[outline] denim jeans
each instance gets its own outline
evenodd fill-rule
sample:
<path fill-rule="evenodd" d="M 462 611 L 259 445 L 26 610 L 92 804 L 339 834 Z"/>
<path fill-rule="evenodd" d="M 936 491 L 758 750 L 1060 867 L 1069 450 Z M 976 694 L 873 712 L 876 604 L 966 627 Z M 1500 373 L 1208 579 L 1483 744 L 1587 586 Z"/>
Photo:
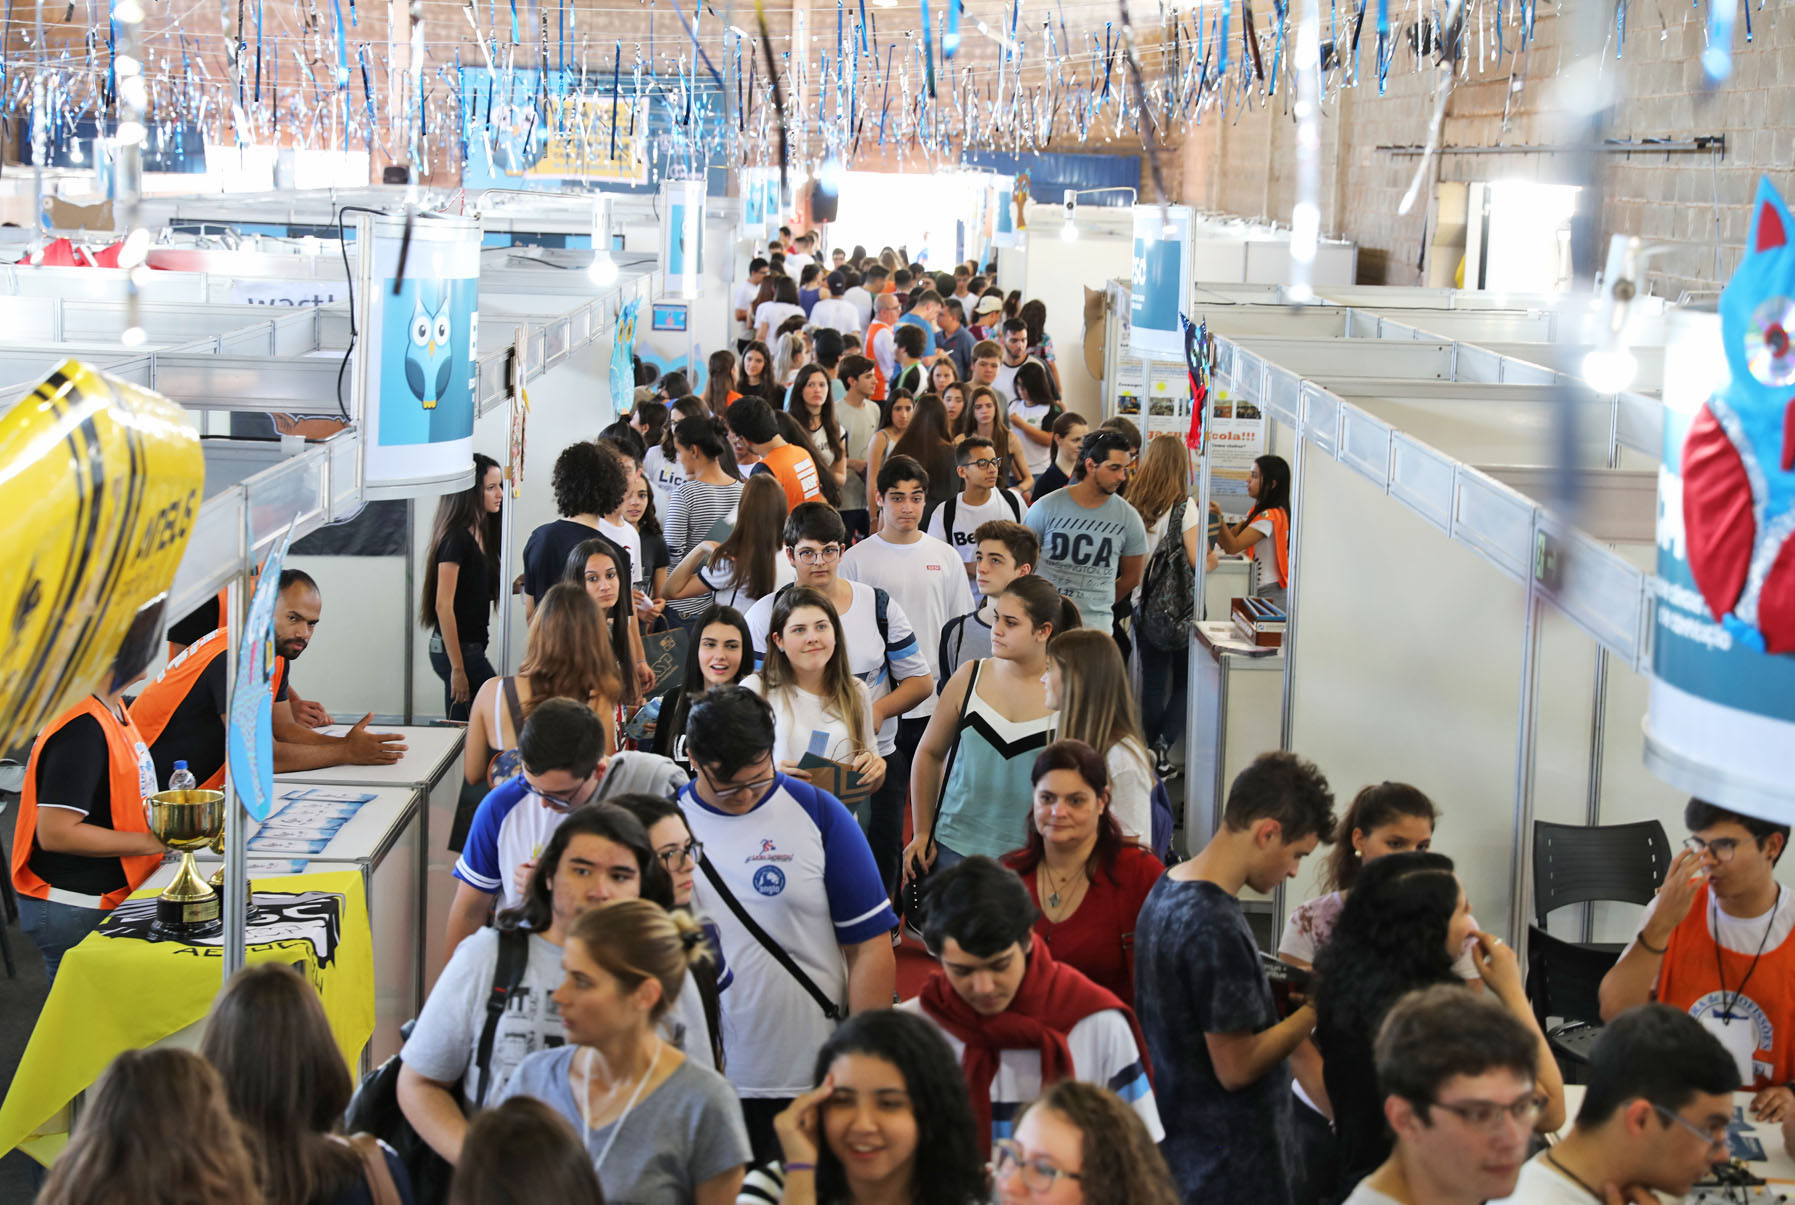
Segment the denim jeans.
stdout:
<path fill-rule="evenodd" d="M 1188 650 L 1164 652 L 1142 645 L 1140 663 L 1142 682 L 1142 720 L 1145 736 L 1150 747 L 1174 747 L 1183 735 L 1187 711 Z"/>
<path fill-rule="evenodd" d="M 46 975 L 53 985 L 61 960 L 68 950 L 78 944 L 108 916 L 107 910 L 87 908 L 44 900 L 20 894 L 18 900 L 20 927 L 39 949 L 44 961 Z"/>
<path fill-rule="evenodd" d="M 434 671 L 444 684 L 445 716 L 452 721 L 467 721 L 472 701 L 484 683 L 495 676 L 496 672 L 488 660 L 485 644 L 461 644 L 463 664 L 468 680 L 469 697 L 467 702 L 458 703 L 453 700 L 450 685 L 453 666 L 448 659 L 440 632 L 433 634 L 430 644 L 429 659 Z"/>

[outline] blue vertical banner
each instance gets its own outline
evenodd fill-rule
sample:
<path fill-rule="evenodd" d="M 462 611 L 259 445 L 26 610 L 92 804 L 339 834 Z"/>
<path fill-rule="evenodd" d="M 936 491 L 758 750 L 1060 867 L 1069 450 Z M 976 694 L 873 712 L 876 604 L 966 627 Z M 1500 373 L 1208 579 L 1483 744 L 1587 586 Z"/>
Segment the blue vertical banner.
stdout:
<path fill-rule="evenodd" d="M 633 355 L 636 325 L 639 316 L 640 298 L 633 298 L 621 307 L 613 334 L 613 345 L 609 376 L 613 418 L 633 408 L 634 386 L 634 372 Z"/>
<path fill-rule="evenodd" d="M 1012 181 L 1004 180 L 994 186 L 991 196 L 993 214 L 992 247 L 1012 248 L 1020 245 L 1020 237 L 1016 226 L 1014 186 Z"/>
<path fill-rule="evenodd" d="M 1137 204 L 1134 208 L 1129 350 L 1139 354 L 1181 359 L 1184 352 L 1184 335 L 1180 314 L 1189 309 L 1194 288 L 1192 243 L 1193 211 L 1188 207 Z"/>
<path fill-rule="evenodd" d="M 272 738 L 271 721 L 274 660 L 273 620 L 279 592 L 279 579 L 291 536 L 291 527 L 263 562 L 239 639 L 228 713 L 227 754 L 230 779 L 244 809 L 258 823 L 268 818 L 273 798 Z"/>
<path fill-rule="evenodd" d="M 662 188 L 661 259 L 665 290 L 668 295 L 693 300 L 699 296 L 704 266 L 703 244 L 704 240 L 705 180 L 666 181 Z"/>

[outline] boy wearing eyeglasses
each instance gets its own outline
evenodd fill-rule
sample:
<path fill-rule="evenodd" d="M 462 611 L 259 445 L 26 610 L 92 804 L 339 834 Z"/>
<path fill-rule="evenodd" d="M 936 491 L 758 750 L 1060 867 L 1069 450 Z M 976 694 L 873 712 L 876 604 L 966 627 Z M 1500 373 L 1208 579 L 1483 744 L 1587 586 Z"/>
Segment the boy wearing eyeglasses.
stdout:
<path fill-rule="evenodd" d="M 582 805 L 617 794 L 644 793 L 672 798 L 688 780 L 686 773 L 667 757 L 628 750 L 604 759 L 604 731 L 598 716 L 585 704 L 559 697 L 544 699 L 533 708 L 519 735 L 518 748 L 524 772 L 491 790 L 477 808 L 452 874 L 458 880 L 446 927 L 445 957 L 452 956 L 458 944 L 485 924 L 496 903 L 500 909 L 517 906 L 537 856 L 569 812 Z"/>
<path fill-rule="evenodd" d="M 1600 1001 L 1604 1021 L 1651 999 L 1684 1010 L 1715 1036 L 1733 1057 L 1742 1083 L 1756 1092 L 1752 1108 L 1759 1122 L 1780 1123 L 1795 1114 L 1795 949 L 1795 896 L 1775 881 L 1775 867 L 1789 840 L 1790 828 L 1735 813 L 1695 798 L 1686 805 L 1684 820 L 1691 835 L 1668 869 L 1664 884 L 1646 908 L 1634 940 L 1601 982 Z"/>
<path fill-rule="evenodd" d="M 952 546 L 962 559 L 969 579 L 974 576 L 977 545 L 975 533 L 983 523 L 994 520 L 1020 521 L 1028 506 L 1017 489 L 999 487 L 998 479 L 1001 463 L 993 441 L 981 436 L 969 436 L 956 447 L 957 472 L 963 484 L 959 494 L 933 507 L 924 522 L 927 534 Z"/>
<path fill-rule="evenodd" d="M 1436 986 L 1408 993 L 1393 1006 L 1379 1029 L 1374 1055 L 1385 1118 L 1396 1139 L 1390 1157 L 1356 1186 L 1343 1205 L 1477 1205 L 1512 1192 L 1524 1163 L 1539 1107 L 1536 1082 L 1538 1036 L 1494 999 L 1449 986 Z"/>
<path fill-rule="evenodd" d="M 1626 1011 L 1605 1026 L 1589 1057 L 1585 1095 L 1575 1125 L 1566 1137 L 1523 1167 L 1515 1191 L 1502 1205 L 1568 1205 L 1616 1194 L 1623 1200 L 1643 1199 L 1647 1190 L 1682 1199 L 1715 1163 L 1729 1160 L 1727 1130 L 1733 1116 L 1732 1094 L 1741 1082 L 1734 1061 L 1717 1039 L 1684 1011 L 1650 1003 Z"/>
<path fill-rule="evenodd" d="M 895 960 L 888 934 L 898 924 L 864 836 L 850 814 L 832 794 L 776 771 L 774 717 L 770 705 L 745 687 L 714 687 L 693 704 L 686 724 L 695 776 L 678 800 L 705 858 L 694 881 L 693 910 L 715 922 L 734 978 L 722 1001 L 727 1076 L 738 1092 L 757 1163 L 778 1158 L 781 1152 L 773 1120 L 794 1099 L 812 1089 L 809 1077 L 816 1052 L 842 1015 L 889 1007 L 895 990 Z"/>
<path fill-rule="evenodd" d="M 904 795 L 908 780 L 908 763 L 892 764 L 898 748 L 899 717 L 933 696 L 934 678 L 904 606 L 885 589 L 846 577 L 841 571 L 848 536 L 841 514 L 825 503 L 808 501 L 789 513 L 784 534 L 787 556 L 795 572 L 796 584 L 818 590 L 835 606 L 845 634 L 850 670 L 870 687 L 879 755 L 887 761 L 887 775 L 866 806 L 863 822 L 884 882 L 895 884 L 903 841 Z M 766 651 L 773 608 L 783 589 L 758 600 L 746 614 L 758 669 Z"/>

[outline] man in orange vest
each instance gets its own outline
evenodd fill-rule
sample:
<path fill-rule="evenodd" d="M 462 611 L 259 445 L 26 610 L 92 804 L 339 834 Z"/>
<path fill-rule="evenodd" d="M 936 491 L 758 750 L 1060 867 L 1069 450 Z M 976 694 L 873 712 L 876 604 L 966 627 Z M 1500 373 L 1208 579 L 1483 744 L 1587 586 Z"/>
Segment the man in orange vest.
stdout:
<path fill-rule="evenodd" d="M 1795 895 L 1775 880 L 1775 864 L 1787 846 L 1791 828 L 1731 812 L 1694 798 L 1685 806 L 1685 824 L 1692 834 L 1670 866 L 1658 895 L 1647 906 L 1633 941 L 1601 982 L 1600 1003 L 1604 1021 L 1651 999 L 1686 1011 L 1718 1038 L 1734 1059 L 1743 1085 L 1757 1092 L 1752 1105 L 1758 1121 L 1777 1124 L 1795 1115 L 1795 1001 Z"/>
<path fill-rule="evenodd" d="M 888 382 L 895 376 L 898 368 L 893 334 L 901 307 L 897 294 L 879 294 L 873 299 L 874 316 L 866 332 L 864 343 L 864 354 L 873 360 L 877 377 L 874 401 L 884 401 L 887 395 Z"/>
<path fill-rule="evenodd" d="M 9 870 L 18 896 L 21 929 L 39 948 L 52 984 L 64 954 L 100 924 L 106 915 L 147 879 L 161 863 L 165 847 L 149 832 L 142 801 L 159 789 L 149 751 L 123 704 L 125 685 L 109 694 L 88 696 L 46 727 L 33 743 L 16 820 Z"/>
<path fill-rule="evenodd" d="M 229 684 L 226 678 L 226 631 L 220 628 L 203 637 L 174 659 L 132 705 L 131 718 L 151 751 L 157 781 L 166 783 L 177 760 L 185 761 L 203 789 L 221 789 L 224 779 Z M 287 689 L 287 664 L 305 650 L 321 614 L 321 595 L 315 581 L 302 570 L 288 569 L 281 573 L 274 623 L 276 651 L 273 682 L 273 763 L 277 774 L 340 765 L 375 765 L 396 763 L 406 748 L 398 735 L 366 731 L 371 715 L 363 717 L 344 737 L 328 736 L 296 721 Z"/>
<path fill-rule="evenodd" d="M 728 427 L 736 436 L 749 445 L 759 458 L 750 473 L 770 473 L 778 480 L 786 495 L 789 509 L 807 500 L 820 500 L 823 496 L 816 464 L 807 449 L 791 444 L 780 435 L 771 407 L 763 399 L 746 397 L 729 408 L 725 417 Z"/>

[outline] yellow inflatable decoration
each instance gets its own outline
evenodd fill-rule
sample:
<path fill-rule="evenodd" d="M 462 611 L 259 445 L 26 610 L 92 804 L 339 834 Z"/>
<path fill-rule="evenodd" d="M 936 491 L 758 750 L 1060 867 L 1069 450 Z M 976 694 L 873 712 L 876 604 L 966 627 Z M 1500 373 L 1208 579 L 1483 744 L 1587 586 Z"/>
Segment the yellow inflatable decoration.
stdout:
<path fill-rule="evenodd" d="M 0 750 L 21 744 L 86 693 L 110 691 L 134 678 L 150 663 L 163 628 L 168 590 L 182 558 L 202 495 L 204 464 L 198 433 L 184 421 L 181 407 L 154 393 L 69 359 L 56 367 L 31 395 L 0 417 L 0 555 L 8 566 L 0 591 Z"/>

